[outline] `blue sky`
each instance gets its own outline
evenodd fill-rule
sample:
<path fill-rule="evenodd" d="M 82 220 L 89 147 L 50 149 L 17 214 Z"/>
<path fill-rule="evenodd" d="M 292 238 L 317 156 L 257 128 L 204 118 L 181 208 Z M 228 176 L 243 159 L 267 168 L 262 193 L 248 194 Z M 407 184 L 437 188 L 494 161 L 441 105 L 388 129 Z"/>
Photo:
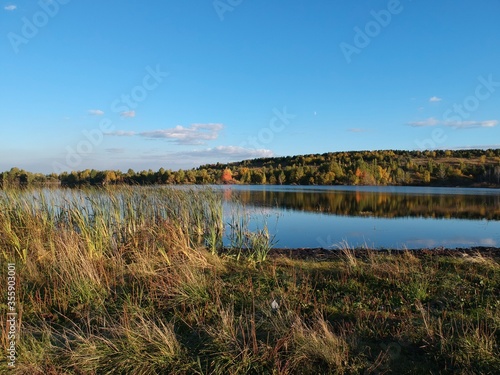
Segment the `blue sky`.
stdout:
<path fill-rule="evenodd" d="M 35 172 L 49 173 L 90 168 L 127 170 L 192 168 L 205 163 L 236 161 L 251 158 L 353 150 L 500 147 L 500 1 L 431 0 L 369 1 L 331 0 L 180 0 L 122 1 L 72 0 L 0 1 L 0 172 L 15 166 Z"/>

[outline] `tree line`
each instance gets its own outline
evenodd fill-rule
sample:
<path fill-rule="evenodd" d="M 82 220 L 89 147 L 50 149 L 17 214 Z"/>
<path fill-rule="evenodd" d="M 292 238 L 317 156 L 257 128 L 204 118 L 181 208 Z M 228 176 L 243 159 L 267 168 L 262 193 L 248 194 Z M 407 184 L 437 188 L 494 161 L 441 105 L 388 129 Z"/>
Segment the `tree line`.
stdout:
<path fill-rule="evenodd" d="M 197 168 L 186 170 L 175 170 L 161 168 L 157 171 L 150 170 L 136 171 L 130 169 L 126 172 L 115 170 L 100 171 L 92 169 L 45 175 L 31 173 L 15 167 L 0 174 L 0 186 L 27 186 L 39 184 L 60 184 L 64 186 L 103 185 L 123 184 L 138 185 L 215 184 L 262 184 L 301 185 L 395 185 L 436 186 L 500 186 L 500 148 L 486 150 L 452 150 L 408 151 L 392 150 L 339 152 L 281 157 L 262 158 L 224 164 L 220 163 L 203 165 Z"/>

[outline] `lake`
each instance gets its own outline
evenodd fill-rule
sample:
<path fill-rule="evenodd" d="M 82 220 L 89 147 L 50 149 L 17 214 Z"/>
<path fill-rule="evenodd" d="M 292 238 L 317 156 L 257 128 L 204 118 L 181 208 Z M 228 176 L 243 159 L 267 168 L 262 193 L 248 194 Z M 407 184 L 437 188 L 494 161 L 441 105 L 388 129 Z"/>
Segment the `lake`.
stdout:
<path fill-rule="evenodd" d="M 313 186 L 227 185 L 221 187 L 225 200 L 225 214 L 228 219 L 237 210 L 234 198 L 242 202 L 249 214 L 251 229 L 262 229 L 266 223 L 270 233 L 275 236 L 276 247 L 286 248 L 307 247 L 311 248 L 320 247 L 332 249 L 345 241 L 352 247 L 365 246 L 373 248 L 416 248 L 490 246 L 500 247 L 500 189 L 441 188 L 419 187 L 393 187 Z"/>

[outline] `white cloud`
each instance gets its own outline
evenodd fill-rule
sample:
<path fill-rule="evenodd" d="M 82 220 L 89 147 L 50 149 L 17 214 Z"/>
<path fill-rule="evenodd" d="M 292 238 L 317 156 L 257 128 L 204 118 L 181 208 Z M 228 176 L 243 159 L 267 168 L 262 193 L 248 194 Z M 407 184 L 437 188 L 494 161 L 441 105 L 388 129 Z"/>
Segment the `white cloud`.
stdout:
<path fill-rule="evenodd" d="M 173 128 L 163 129 L 151 131 L 136 132 L 132 131 L 117 131 L 106 133 L 104 135 L 113 136 L 138 136 L 151 139 L 163 139 L 171 141 L 181 145 L 200 145 L 206 143 L 206 141 L 214 140 L 218 138 L 220 132 L 223 128 L 223 124 L 194 124 L 189 127 L 177 126 Z"/>
<path fill-rule="evenodd" d="M 494 149 L 498 149 L 500 148 L 500 144 L 490 144 L 488 145 L 473 145 L 465 146 L 455 147 L 452 149 L 461 150 L 467 150 L 478 149 L 483 150 Z"/>
<path fill-rule="evenodd" d="M 104 111 L 97 109 L 92 109 L 88 110 L 89 115 L 100 116 L 104 115 Z"/>
<path fill-rule="evenodd" d="M 17 9 L 17 6 L 15 5 L 8 5 L 3 8 L 8 11 L 13 11 Z"/>
<path fill-rule="evenodd" d="M 191 155 L 195 156 L 210 157 L 225 159 L 229 158 L 237 160 L 260 158 L 267 157 L 271 157 L 275 155 L 271 150 L 267 149 L 259 149 L 245 148 L 238 146 L 217 146 L 217 147 L 205 149 L 205 150 L 191 152 Z"/>
<path fill-rule="evenodd" d="M 498 125 L 498 121 L 496 120 L 489 120 L 485 121 L 449 121 L 444 123 L 444 125 L 452 127 L 459 129 L 476 128 L 490 128 L 494 127 Z"/>
<path fill-rule="evenodd" d="M 499 122 L 496 120 L 474 121 L 441 121 L 431 117 L 425 120 L 421 121 L 414 122 L 410 122 L 409 125 L 413 127 L 422 127 L 437 126 L 437 125 L 455 128 L 456 129 L 484 128 L 491 128 L 497 126 Z"/>
<path fill-rule="evenodd" d="M 491 238 L 482 238 L 484 239 L 480 239 L 479 242 L 480 246 L 490 246 L 494 247 L 498 246 L 498 242 L 495 239 Z"/>
<path fill-rule="evenodd" d="M 133 111 L 129 111 L 121 112 L 120 115 L 125 118 L 132 118 L 136 117 L 136 112 L 132 110 Z"/>
<path fill-rule="evenodd" d="M 409 125 L 415 127 L 420 127 L 435 126 L 441 123 L 436 119 L 431 117 L 431 118 L 426 119 L 426 120 L 414 122 L 410 122 Z"/>
<path fill-rule="evenodd" d="M 360 133 L 367 132 L 368 130 L 361 128 L 349 128 L 348 131 L 354 133 Z"/>
<path fill-rule="evenodd" d="M 204 144 L 206 141 L 218 139 L 219 132 L 223 129 L 223 124 L 194 124 L 189 127 L 177 126 L 173 128 L 151 131 L 142 132 L 138 134 L 143 137 L 155 139 L 167 139 L 176 142 L 177 144 L 192 145 Z"/>
<path fill-rule="evenodd" d="M 125 136 L 129 137 L 131 136 L 135 136 L 137 133 L 133 131 L 125 131 L 120 130 L 116 131 L 104 133 L 104 135 L 111 136 Z"/>
<path fill-rule="evenodd" d="M 266 149 L 257 149 L 245 148 L 238 146 L 219 146 L 200 150 L 165 153 L 149 153 L 140 158 L 149 164 L 150 162 L 179 166 L 190 168 L 206 164 L 234 162 L 249 159 L 261 158 L 274 156 L 273 151 Z"/>
<path fill-rule="evenodd" d="M 442 101 L 442 98 L 436 97 L 438 96 L 434 96 L 430 98 L 429 101 L 430 102 L 438 102 Z"/>
<path fill-rule="evenodd" d="M 148 149 L 141 154 L 130 153 L 126 149 L 124 153 L 119 153 L 119 149 L 112 149 L 106 150 L 107 154 L 106 158 L 102 159 L 100 165 L 91 167 L 97 169 L 120 169 L 125 171 L 131 168 L 137 171 L 147 169 L 157 170 L 162 167 L 174 170 L 195 168 L 201 165 L 220 163 L 227 163 L 240 161 L 248 159 L 262 158 L 275 156 L 273 151 L 265 149 L 257 149 L 245 148 L 238 146 L 220 146 L 211 148 L 204 148 L 197 150 L 189 150 L 177 152 L 172 152 Z M 0 161 L 2 159 L 0 154 Z"/>
<path fill-rule="evenodd" d="M 115 154 L 121 154 L 125 152 L 125 149 L 121 148 L 108 148 L 104 150 L 108 153 Z"/>

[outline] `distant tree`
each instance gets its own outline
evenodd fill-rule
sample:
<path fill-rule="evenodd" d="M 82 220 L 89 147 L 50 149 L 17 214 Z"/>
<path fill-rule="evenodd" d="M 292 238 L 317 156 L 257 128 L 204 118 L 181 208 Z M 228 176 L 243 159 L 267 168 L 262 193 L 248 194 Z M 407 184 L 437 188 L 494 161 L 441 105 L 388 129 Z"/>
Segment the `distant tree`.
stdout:
<path fill-rule="evenodd" d="M 441 163 L 438 165 L 437 174 L 437 178 L 442 181 L 444 181 L 445 180 L 447 176 L 447 172 L 446 167 L 442 164 Z"/>
<path fill-rule="evenodd" d="M 239 180 L 242 184 L 249 183 L 251 182 L 251 176 L 250 169 L 247 167 L 241 167 L 238 172 Z"/>
<path fill-rule="evenodd" d="M 196 178 L 196 182 L 200 184 L 206 184 L 210 182 L 210 177 L 208 173 L 207 169 L 203 169 L 199 170 Z"/>
<path fill-rule="evenodd" d="M 303 166 L 301 165 L 294 169 L 294 171 L 292 174 L 292 182 L 294 183 L 301 184 L 302 180 L 302 179 L 304 176 L 305 175 Z"/>
<path fill-rule="evenodd" d="M 231 169 L 227 168 L 222 172 L 221 181 L 221 182 L 226 184 L 232 182 L 233 180 Z"/>
<path fill-rule="evenodd" d="M 385 185 L 389 184 L 391 181 L 390 174 L 384 167 L 383 169 L 380 165 L 378 166 L 377 167 L 377 180 L 378 184 Z"/>
<path fill-rule="evenodd" d="M 493 174 L 494 178 L 496 184 L 500 184 L 500 166 L 496 166 L 495 165 Z"/>
<path fill-rule="evenodd" d="M 196 176 L 194 171 L 192 170 L 188 170 L 186 173 L 185 182 L 190 184 L 194 184 L 196 181 Z"/>
<path fill-rule="evenodd" d="M 273 185 L 277 184 L 277 179 L 275 175 L 273 174 L 275 173 L 269 173 L 267 178 L 266 176 L 266 180 L 267 180 L 269 184 Z"/>
<path fill-rule="evenodd" d="M 179 169 L 175 174 L 175 183 L 179 184 L 183 184 L 185 181 L 185 174 L 184 170 Z"/>
<path fill-rule="evenodd" d="M 431 182 L 431 175 L 430 171 L 426 170 L 423 175 L 423 180 L 424 184 L 427 184 Z"/>
<path fill-rule="evenodd" d="M 401 168 L 397 168 L 396 173 L 395 180 L 397 184 L 404 184 L 406 181 L 406 175 L 405 171 Z"/>
<path fill-rule="evenodd" d="M 257 184 L 266 184 L 266 176 L 264 172 L 263 174 L 263 171 L 259 169 L 260 170 L 253 170 L 251 176 L 251 182 Z"/>

